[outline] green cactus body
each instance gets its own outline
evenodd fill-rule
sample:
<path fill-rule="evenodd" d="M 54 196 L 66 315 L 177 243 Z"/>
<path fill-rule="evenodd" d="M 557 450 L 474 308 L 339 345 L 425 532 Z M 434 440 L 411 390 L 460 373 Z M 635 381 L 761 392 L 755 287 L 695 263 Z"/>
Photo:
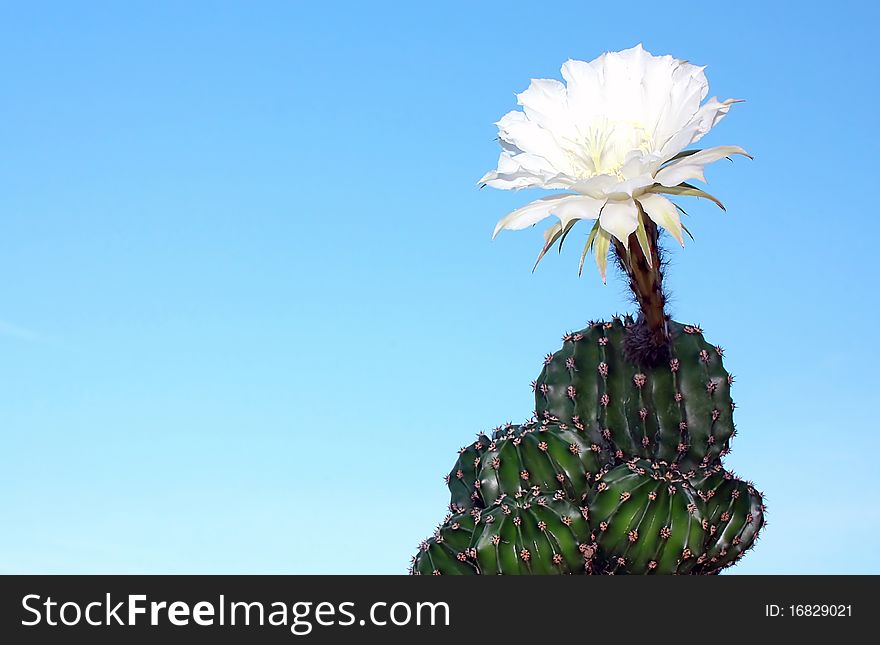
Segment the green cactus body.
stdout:
<path fill-rule="evenodd" d="M 474 532 L 471 554 L 475 557 L 480 573 L 484 575 L 518 575 L 583 574 L 592 552 L 588 545 L 589 529 L 584 516 L 586 511 L 567 500 L 560 494 L 550 496 L 525 494 L 518 497 L 504 496 L 495 504 L 482 511 Z"/>
<path fill-rule="evenodd" d="M 475 518 L 479 513 L 467 512 L 449 515 L 438 528 L 433 536 L 421 544 L 417 555 L 412 558 L 410 572 L 414 575 L 475 575 L 479 573 L 471 556 L 470 545 L 473 537 Z"/>
<path fill-rule="evenodd" d="M 721 458 L 727 454 L 734 431 L 730 387 L 733 380 L 722 365 L 722 350 L 706 343 L 699 328 L 668 322 L 671 359 L 654 368 L 627 360 L 633 339 L 632 317 L 591 324 L 584 330 L 564 336 L 564 348 L 547 358 L 536 384 L 537 419 L 520 425 L 505 424 L 489 435 L 482 433 L 461 451 L 447 478 L 452 512 L 413 558 L 411 572 L 418 575 L 631 574 L 716 574 L 737 561 L 754 544 L 764 523 L 764 505 L 760 492 L 723 469 Z"/>
<path fill-rule="evenodd" d="M 733 380 L 722 364 L 722 350 L 707 343 L 698 327 L 669 322 L 672 359 L 656 368 L 632 363 L 624 357 L 624 341 L 627 329 L 634 322 L 628 317 L 605 323 L 595 323 L 578 332 L 566 335 L 562 349 L 546 358 L 543 370 L 535 384 L 537 418 L 570 425 L 584 432 L 593 443 L 613 451 L 620 460 L 634 456 L 676 463 L 684 471 L 712 465 L 728 452 L 729 441 L 734 433 L 730 387 Z"/>
<path fill-rule="evenodd" d="M 475 441 L 469 445 L 460 449 L 458 459 L 450 472 L 445 479 L 451 495 L 450 510 L 454 513 L 459 513 L 472 508 L 481 501 L 475 490 L 476 474 L 480 466 L 483 454 L 492 441 L 485 433 L 480 433 Z"/>
<path fill-rule="evenodd" d="M 503 495 L 517 495 L 521 493 L 546 494 L 561 491 L 572 501 L 579 502 L 591 486 L 593 479 L 611 459 L 610 452 L 590 443 L 584 433 L 563 425 L 531 422 L 523 425 L 509 426 L 496 434 L 484 453 L 477 476 L 478 493 L 486 506 L 493 504 Z"/>
<path fill-rule="evenodd" d="M 750 483 L 737 479 L 730 473 L 719 468 L 702 471 L 691 482 L 704 504 L 704 527 L 708 535 L 704 556 L 698 561 L 700 573 L 715 573 L 735 563 L 754 545 L 765 522 L 764 518 L 765 508 L 762 496 Z"/>
<path fill-rule="evenodd" d="M 596 572 L 610 574 L 689 574 L 703 553 L 706 536 L 702 523 L 700 500 L 678 470 L 660 463 L 641 459 L 634 459 L 616 467 L 601 477 L 590 492 L 589 521 L 597 547 L 596 560 Z"/>

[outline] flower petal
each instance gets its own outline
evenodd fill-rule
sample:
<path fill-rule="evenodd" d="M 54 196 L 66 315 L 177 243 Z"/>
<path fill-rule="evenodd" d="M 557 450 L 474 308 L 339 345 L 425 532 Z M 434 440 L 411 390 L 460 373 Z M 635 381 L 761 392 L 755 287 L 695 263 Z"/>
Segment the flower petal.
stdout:
<path fill-rule="evenodd" d="M 662 193 L 674 195 L 702 197 L 711 201 L 724 211 L 727 211 L 722 202 L 715 197 L 704 191 L 690 184 L 684 182 L 678 186 L 665 187 L 659 184 L 650 188 L 648 192 L 655 193 Z"/>
<path fill-rule="evenodd" d="M 602 199 L 595 199 L 591 197 L 578 195 L 569 197 L 560 201 L 550 209 L 551 214 L 559 218 L 563 225 L 567 225 L 571 221 L 585 219 L 598 219 L 601 208 L 606 202 Z"/>
<path fill-rule="evenodd" d="M 577 114 L 577 123 L 588 123 L 602 109 L 601 98 L 602 93 L 601 88 L 602 81 L 600 75 L 601 67 L 593 62 L 589 62 L 578 60 L 568 60 L 561 66 L 561 73 L 567 85 L 567 96 L 569 109 L 572 114 Z"/>
<path fill-rule="evenodd" d="M 585 179 L 579 180 L 571 185 L 571 189 L 583 194 L 596 198 L 605 198 L 612 188 L 616 186 L 620 183 L 620 179 L 614 175 L 606 174 L 601 174 Z"/>
<path fill-rule="evenodd" d="M 664 186 L 675 186 L 690 179 L 698 179 L 704 182 L 703 166 L 733 154 L 740 154 L 752 158 L 743 148 L 736 146 L 720 146 L 706 149 L 685 157 L 681 158 L 658 171 L 655 177 L 656 182 Z"/>
<path fill-rule="evenodd" d="M 543 234 L 545 242 L 537 258 L 532 270 L 533 274 L 542 259 L 549 249 L 563 234 L 564 230 L 561 222 L 557 222 L 549 228 L 545 230 Z"/>
<path fill-rule="evenodd" d="M 583 249 L 578 268 L 578 276 L 582 275 L 583 267 L 587 253 L 592 249 L 596 236 L 601 230 L 599 221 L 596 220 L 589 234 Z"/>
<path fill-rule="evenodd" d="M 610 243 L 610 236 L 606 231 L 599 229 L 593 244 L 598 269 L 603 283 L 606 283 L 607 261 L 608 254 Z"/>
<path fill-rule="evenodd" d="M 485 174 L 477 183 L 500 189 L 515 189 L 534 187 L 569 189 L 572 182 L 566 177 L 557 173 L 547 161 L 540 157 L 526 153 L 512 154 L 508 151 L 502 151 L 496 169 Z"/>
<path fill-rule="evenodd" d="M 644 223 L 644 216 L 643 211 L 639 208 L 638 215 L 638 225 L 636 231 L 637 240 L 649 267 L 653 267 L 653 255 L 650 243 Z"/>
<path fill-rule="evenodd" d="M 550 130 L 543 128 L 537 123 L 530 120 L 523 112 L 511 111 L 502 117 L 496 124 L 499 130 L 499 138 L 523 152 L 529 153 L 542 157 L 558 172 L 571 172 L 571 163 L 568 155 L 560 146 Z"/>
<path fill-rule="evenodd" d="M 663 138 L 658 137 L 658 143 L 661 143 L 660 155 L 666 161 L 691 144 L 699 140 L 715 126 L 728 112 L 732 105 L 742 101 L 738 99 L 728 99 L 720 103 L 714 96 L 702 106 L 698 110 L 688 122 L 677 129 L 669 133 Z"/>
<path fill-rule="evenodd" d="M 637 200 L 650 219 L 670 233 L 683 247 L 684 243 L 682 235 L 682 227 L 679 214 L 675 204 L 668 199 L 660 195 L 649 193 L 638 196 Z"/>
<path fill-rule="evenodd" d="M 608 201 L 602 209 L 599 219 L 602 229 L 610 233 L 628 248 L 628 238 L 636 229 L 638 225 L 638 210 L 632 199 L 624 201 Z"/>
<path fill-rule="evenodd" d="M 670 65 L 671 69 L 667 68 L 659 79 L 645 78 L 646 112 L 654 118 L 645 120 L 654 124 L 653 137 L 657 152 L 672 137 L 691 123 L 700 110 L 700 103 L 708 93 L 708 83 L 704 71 L 705 67 L 700 67 L 678 60 L 673 60 Z"/>
<path fill-rule="evenodd" d="M 497 236 L 500 231 L 505 229 L 512 230 L 520 230 L 528 227 L 550 216 L 552 208 L 558 205 L 559 201 L 569 197 L 577 197 L 569 194 L 561 194 L 544 197 L 513 211 L 497 222 L 493 235 L 493 239 Z"/>
<path fill-rule="evenodd" d="M 623 200 L 628 197 L 632 197 L 637 191 L 640 192 L 644 189 L 652 186 L 655 182 L 655 178 L 650 174 L 645 174 L 618 183 L 611 187 L 607 188 L 605 192 L 607 197 L 611 199 Z"/>
<path fill-rule="evenodd" d="M 559 135 L 567 137 L 576 137 L 577 133 L 572 122 L 568 107 L 567 91 L 564 84 L 554 79 L 533 79 L 528 88 L 517 96 L 518 102 L 523 108 L 525 114 L 529 120 L 555 135 Z"/>

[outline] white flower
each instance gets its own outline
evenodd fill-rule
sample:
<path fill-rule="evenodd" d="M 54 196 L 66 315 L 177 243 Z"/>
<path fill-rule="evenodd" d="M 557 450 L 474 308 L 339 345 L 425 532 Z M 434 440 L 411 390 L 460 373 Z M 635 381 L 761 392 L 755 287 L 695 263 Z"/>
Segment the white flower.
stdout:
<path fill-rule="evenodd" d="M 570 191 L 546 196 L 514 211 L 498 222 L 493 237 L 503 229 L 520 230 L 553 215 L 560 220 L 545 232 L 545 245 L 540 257 L 580 219 L 596 220 L 583 254 L 592 246 L 604 281 L 611 235 L 627 248 L 630 235 L 635 233 L 644 250 L 648 243 L 642 218 L 644 214 L 683 244 L 682 225 L 676 205 L 658 193 L 701 196 L 722 204 L 686 181 L 694 179 L 705 181 L 703 170 L 707 164 L 733 154 L 749 155 L 739 146 L 720 146 L 697 151 L 684 149 L 704 136 L 727 113 L 735 98 L 720 102 L 714 97 L 703 103 L 709 89 L 704 69 L 669 56 L 653 56 L 640 45 L 623 51 L 606 53 L 590 62 L 568 60 L 560 69 L 566 84 L 552 79 L 535 79 L 517 98 L 524 111 L 510 111 L 497 122 L 502 150 L 496 169 L 486 174 L 479 183 L 502 189 L 540 188 Z"/>

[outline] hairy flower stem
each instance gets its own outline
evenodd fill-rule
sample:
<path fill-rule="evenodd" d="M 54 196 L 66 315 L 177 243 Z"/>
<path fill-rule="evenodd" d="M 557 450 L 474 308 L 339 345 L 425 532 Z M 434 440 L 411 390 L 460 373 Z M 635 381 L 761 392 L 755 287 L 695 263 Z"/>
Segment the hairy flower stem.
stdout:
<path fill-rule="evenodd" d="M 640 315 L 637 322 L 629 330 L 625 346 L 625 350 L 629 359 L 635 362 L 654 366 L 668 359 L 670 354 L 669 347 L 670 341 L 667 323 L 668 318 L 665 311 L 666 297 L 662 287 L 662 258 L 659 245 L 659 231 L 655 223 L 648 218 L 644 218 L 645 228 L 650 248 L 651 260 L 650 264 L 634 232 L 628 240 L 628 250 L 618 240 L 614 240 L 615 253 L 619 266 L 626 274 L 629 280 L 629 286 L 640 309 Z"/>

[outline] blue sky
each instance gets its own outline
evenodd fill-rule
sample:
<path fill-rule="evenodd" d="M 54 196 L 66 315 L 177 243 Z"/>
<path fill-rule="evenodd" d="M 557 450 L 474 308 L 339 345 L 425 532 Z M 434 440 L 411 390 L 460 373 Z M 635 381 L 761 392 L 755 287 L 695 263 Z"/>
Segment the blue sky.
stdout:
<path fill-rule="evenodd" d="M 727 203 L 727 215 L 697 202 L 687 208 L 696 242 L 672 253 L 668 276 L 674 318 L 703 325 L 708 340 L 726 347 L 740 427 L 727 466 L 754 481 L 767 494 L 770 526 L 736 573 L 880 573 L 880 508 L 876 478 L 878 326 L 875 178 L 877 84 L 876 6 L 846 2 L 818 10 L 799 3 L 618 3 L 558 2 L 551 11 L 531 3 L 271 3 L 88 3 L 0 4 L 0 485 L 0 572 L 401 573 L 418 543 L 442 517 L 447 498 L 443 479 L 460 447 L 478 431 L 528 417 L 533 404 L 529 384 L 564 332 L 630 307 L 619 278 L 603 287 L 592 268 L 577 278 L 578 241 L 530 272 L 541 238 L 539 229 L 489 238 L 496 219 L 539 194 L 477 190 L 475 182 L 498 157 L 493 125 L 532 77 L 557 77 L 561 62 L 635 45 L 707 65 L 712 94 L 746 99 L 704 141 L 705 145 L 740 144 L 756 156 L 710 168 L 711 191 Z"/>

